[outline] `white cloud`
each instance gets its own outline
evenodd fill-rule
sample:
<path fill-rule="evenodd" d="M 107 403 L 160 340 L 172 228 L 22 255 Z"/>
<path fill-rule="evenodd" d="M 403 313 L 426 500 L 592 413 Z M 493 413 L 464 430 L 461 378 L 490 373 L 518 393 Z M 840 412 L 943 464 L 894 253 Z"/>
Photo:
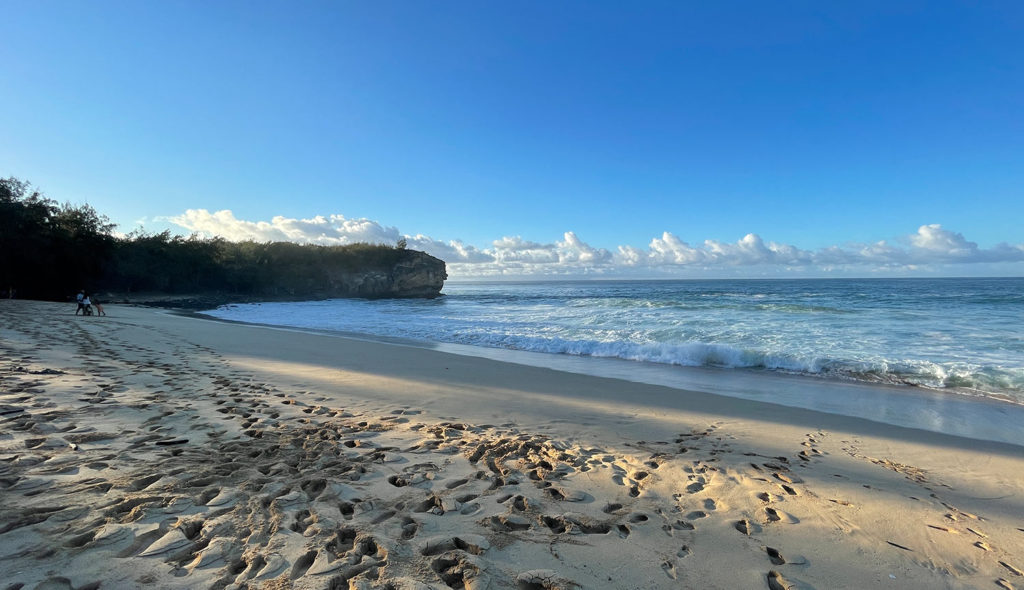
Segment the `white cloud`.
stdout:
<path fill-rule="evenodd" d="M 542 244 L 523 240 L 520 236 L 514 237 L 504 237 L 492 242 L 493 250 L 491 249 L 492 261 L 500 263 L 525 263 L 536 264 L 559 263 L 559 257 L 556 246 L 552 244 Z"/>
<path fill-rule="evenodd" d="M 646 255 L 644 251 L 636 247 L 625 245 L 619 245 L 617 254 L 615 256 L 616 260 L 622 265 L 626 267 L 634 267 L 640 264 Z"/>
<path fill-rule="evenodd" d="M 612 258 L 611 253 L 604 249 L 595 249 L 578 238 L 575 233 L 570 231 L 565 233 L 563 241 L 557 243 L 560 260 L 563 263 L 572 263 L 596 265 L 602 265 L 611 262 Z"/>
<path fill-rule="evenodd" d="M 908 272 L 951 265 L 998 263 L 1017 265 L 1024 262 L 1024 244 L 1000 244 L 987 250 L 938 224 L 921 225 L 916 232 L 898 240 L 904 247 L 884 240 L 867 244 L 836 245 L 812 251 L 764 240 L 753 232 L 732 243 L 708 239 L 694 246 L 668 231 L 650 241 L 646 249 L 630 245 L 619 245 L 615 252 L 589 245 L 572 231 L 565 232 L 561 239 L 550 243 L 533 242 L 516 235 L 493 240 L 489 247 L 478 248 L 458 240 L 441 241 L 424 235 L 404 235 L 396 228 L 366 219 L 348 219 L 341 215 L 319 216 L 309 219 L 294 219 L 278 216 L 267 222 L 238 220 L 230 210 L 211 212 L 201 209 L 187 211 L 169 221 L 196 233 L 236 240 L 277 241 L 338 245 L 362 242 L 392 244 L 405 237 L 410 248 L 422 250 L 446 261 L 453 277 L 605 275 L 702 276 L 708 273 L 735 274 L 758 272 L 764 274 Z"/>
<path fill-rule="evenodd" d="M 407 236 L 408 247 L 414 249 L 423 251 L 446 261 L 475 264 L 493 261 L 493 257 L 489 254 L 474 247 L 457 240 L 453 240 L 446 242 L 439 241 L 423 235 Z"/>
<path fill-rule="evenodd" d="M 650 250 L 646 261 L 655 265 L 660 264 L 695 265 L 706 262 L 706 253 L 689 245 L 670 232 L 664 232 L 661 238 L 654 238 L 649 245 Z M 632 256 L 638 258 L 634 264 L 644 264 L 643 251 L 630 247 Z"/>
<path fill-rule="evenodd" d="M 794 246 L 770 242 L 766 244 L 757 234 L 748 234 L 735 243 L 728 243 L 715 240 L 705 240 L 702 247 L 694 247 L 669 232 L 664 232 L 662 237 L 652 240 L 647 262 L 652 266 L 674 265 L 679 266 L 739 266 L 765 264 L 802 265 L 810 263 L 813 255 Z M 641 251 L 630 252 L 634 257 L 639 256 Z"/>
<path fill-rule="evenodd" d="M 396 228 L 383 226 L 376 222 L 365 219 L 347 219 L 341 215 L 319 216 L 309 219 L 294 219 L 276 216 L 269 222 L 252 222 L 237 219 L 230 210 L 223 210 L 212 213 L 204 209 L 189 209 L 182 215 L 170 218 L 171 222 L 194 232 L 207 235 L 220 236 L 233 241 L 247 240 L 264 241 L 288 241 L 329 245 L 339 245 L 362 242 L 375 243 L 395 243 L 401 236 Z"/>
<path fill-rule="evenodd" d="M 184 214 L 168 219 L 173 223 L 190 231 L 209 236 L 219 236 L 232 241 L 286 241 L 324 245 L 343 245 L 357 243 L 395 244 L 400 238 L 405 237 L 410 248 L 426 251 L 446 261 L 472 263 L 486 262 L 493 260 L 491 256 L 459 241 L 442 242 L 423 235 L 403 236 L 396 227 L 382 225 L 378 222 L 366 219 L 348 219 L 341 215 L 319 216 L 309 219 L 294 219 L 276 215 L 270 222 L 261 221 L 253 222 L 237 219 L 231 210 L 223 210 L 212 213 L 204 209 L 189 209 Z"/>

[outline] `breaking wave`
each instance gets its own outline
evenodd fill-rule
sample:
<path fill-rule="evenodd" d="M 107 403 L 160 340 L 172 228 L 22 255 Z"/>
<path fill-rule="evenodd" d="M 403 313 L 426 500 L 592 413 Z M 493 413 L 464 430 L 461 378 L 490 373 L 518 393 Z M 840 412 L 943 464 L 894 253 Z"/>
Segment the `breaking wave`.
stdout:
<path fill-rule="evenodd" d="M 510 283 L 447 285 L 445 297 L 430 301 L 384 301 L 340 300 L 224 306 L 208 313 L 221 318 L 268 324 L 552 354 L 619 359 L 676 366 L 777 371 L 833 379 L 916 386 L 1024 403 L 1024 279 L 948 279 L 936 280 L 591 282 L 587 283 Z"/>

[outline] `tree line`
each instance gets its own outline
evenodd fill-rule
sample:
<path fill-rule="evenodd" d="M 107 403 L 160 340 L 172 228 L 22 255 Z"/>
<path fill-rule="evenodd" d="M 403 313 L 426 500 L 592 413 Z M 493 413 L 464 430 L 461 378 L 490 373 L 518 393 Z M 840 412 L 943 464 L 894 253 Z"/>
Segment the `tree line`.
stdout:
<path fill-rule="evenodd" d="M 270 296 L 311 293 L 332 274 L 391 268 L 411 255 L 402 244 L 395 246 L 361 243 L 342 246 L 303 245 L 287 242 L 231 242 L 222 238 L 184 237 L 165 232 L 153 234 L 137 231 L 122 237 L 114 234 L 115 224 L 88 205 L 60 204 L 32 188 L 29 183 L 13 178 L 0 179 L 0 288 L 5 296 L 60 301 L 82 288 L 90 292 L 191 294 L 213 292 Z"/>

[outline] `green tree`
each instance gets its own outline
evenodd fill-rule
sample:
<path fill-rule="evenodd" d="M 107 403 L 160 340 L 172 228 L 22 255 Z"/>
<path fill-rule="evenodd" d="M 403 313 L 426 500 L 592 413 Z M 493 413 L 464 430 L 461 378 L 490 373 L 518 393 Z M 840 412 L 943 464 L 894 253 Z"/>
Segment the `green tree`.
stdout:
<path fill-rule="evenodd" d="M 168 230 L 154 235 L 140 231 L 119 238 L 113 235 L 114 224 L 89 206 L 59 205 L 31 188 L 28 183 L 12 178 L 0 179 L 0 253 L 0 289 L 17 289 L 21 297 L 62 300 L 79 289 L 192 294 L 219 292 L 251 296 L 298 297 L 319 296 L 334 292 L 347 273 L 377 270 L 388 273 L 401 261 L 417 254 L 405 249 L 404 238 L 395 247 L 362 243 L 330 247 L 283 242 L 261 243 L 250 241 L 234 243 L 218 238 L 173 236 Z"/>
<path fill-rule="evenodd" d="M 59 205 L 31 188 L 31 184 L 12 178 L 0 179 L 0 249 L 4 254 L 0 259 L 0 286 L 8 290 L 17 290 L 21 297 L 60 298 L 81 288 L 88 282 L 98 278 L 114 243 L 110 233 L 114 225 L 89 206 Z"/>

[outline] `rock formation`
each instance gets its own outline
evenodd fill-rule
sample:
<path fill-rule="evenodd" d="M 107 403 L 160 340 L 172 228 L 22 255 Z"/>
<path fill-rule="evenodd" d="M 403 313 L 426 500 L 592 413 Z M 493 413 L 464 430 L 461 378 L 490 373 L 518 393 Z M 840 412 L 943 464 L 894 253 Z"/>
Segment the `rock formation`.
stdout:
<path fill-rule="evenodd" d="M 327 264 L 317 265 L 315 269 L 305 268 L 291 276 L 282 276 L 260 288 L 242 292 L 208 291 L 175 294 L 150 292 L 129 294 L 110 292 L 103 295 L 104 301 L 184 309 L 210 309 L 223 304 L 268 301 L 315 300 L 337 298 L 437 298 L 447 277 L 445 262 L 423 252 L 403 249 L 400 255 L 391 259 L 395 262 L 381 263 L 368 263 L 361 267 L 332 267 Z"/>
<path fill-rule="evenodd" d="M 329 297 L 400 298 L 433 298 L 438 296 L 447 277 L 445 262 L 423 252 L 409 250 L 404 259 L 389 268 L 372 268 L 355 271 L 328 272 L 328 283 L 324 296 Z"/>

